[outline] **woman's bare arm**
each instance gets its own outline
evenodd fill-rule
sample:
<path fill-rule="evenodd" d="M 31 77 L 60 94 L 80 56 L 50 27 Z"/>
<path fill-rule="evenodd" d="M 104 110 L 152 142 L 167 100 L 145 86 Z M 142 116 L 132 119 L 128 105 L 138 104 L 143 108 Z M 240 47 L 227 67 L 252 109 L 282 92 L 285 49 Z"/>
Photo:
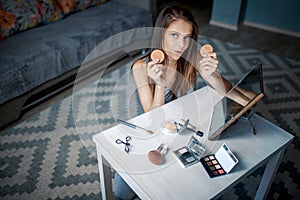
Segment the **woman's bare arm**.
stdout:
<path fill-rule="evenodd" d="M 153 109 L 162 105 L 164 105 L 165 97 L 165 93 L 164 86 L 153 83 L 149 83 L 149 79 L 147 73 L 147 67 L 145 62 L 141 60 L 139 60 L 134 64 L 132 69 L 134 78 L 137 88 L 140 101 L 144 110 L 144 112 L 148 112 L 149 110 Z M 150 84 L 155 84 L 154 90 L 154 94 L 151 87 Z"/>
<path fill-rule="evenodd" d="M 201 56 L 201 54 L 199 54 L 199 66 L 197 66 L 198 71 L 200 74 L 209 84 L 211 86 L 215 89 L 223 96 L 227 95 L 226 94 L 232 87 L 231 83 L 222 76 L 217 70 L 218 62 L 217 58 L 216 53 L 212 52 L 211 53 L 207 53 L 206 57 Z"/>

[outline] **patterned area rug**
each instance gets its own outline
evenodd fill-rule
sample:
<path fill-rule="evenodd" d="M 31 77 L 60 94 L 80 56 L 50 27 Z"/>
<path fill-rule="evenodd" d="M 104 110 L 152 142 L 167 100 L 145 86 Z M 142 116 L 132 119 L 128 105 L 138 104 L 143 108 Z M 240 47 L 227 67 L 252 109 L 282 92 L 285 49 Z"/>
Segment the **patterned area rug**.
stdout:
<path fill-rule="evenodd" d="M 1 132 L 0 137 L 0 199 L 101 199 L 101 195 L 97 161 L 94 144 L 91 140 L 92 135 L 100 131 L 115 125 L 115 116 L 120 116 L 124 119 L 128 119 L 142 112 L 137 100 L 136 93 L 128 93 L 128 85 L 131 80 L 123 77 L 130 68 L 131 62 L 102 77 L 100 81 L 91 85 L 78 93 L 75 97 L 70 96 L 12 128 Z M 219 69 L 226 78 L 234 82 L 240 79 L 242 74 L 246 73 L 257 60 L 261 60 L 264 65 L 265 97 L 252 109 L 267 119 L 289 132 L 295 136 L 293 142 L 289 145 L 269 193 L 267 199 L 297 199 L 300 195 L 300 162 L 299 158 L 300 144 L 299 135 L 300 117 L 300 62 L 265 53 L 252 49 L 246 49 L 240 46 L 200 36 L 201 43 L 211 43 L 218 55 L 220 63 Z M 264 169 L 262 166 L 249 176 L 239 182 L 236 186 L 226 193 L 219 199 L 253 199 Z M 114 103 L 110 103 L 113 92 L 115 96 L 124 95 L 131 101 L 130 106 L 124 105 L 123 98 L 115 98 Z M 97 120 L 93 120 L 95 112 Z"/>

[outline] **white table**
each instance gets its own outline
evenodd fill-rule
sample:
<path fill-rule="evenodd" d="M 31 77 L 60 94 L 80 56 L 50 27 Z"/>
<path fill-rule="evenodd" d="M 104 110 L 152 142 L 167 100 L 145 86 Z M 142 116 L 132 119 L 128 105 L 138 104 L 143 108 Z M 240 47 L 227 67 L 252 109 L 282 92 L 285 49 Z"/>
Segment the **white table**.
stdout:
<path fill-rule="evenodd" d="M 221 97 L 208 87 L 203 88 L 169 103 L 161 107 L 136 117 L 129 121 L 155 131 L 155 135 L 150 135 L 122 125 L 118 125 L 95 135 L 93 139 L 96 144 L 102 195 L 102 199 L 113 199 L 112 188 L 111 167 L 117 171 L 141 199 L 209 199 L 221 196 L 228 189 L 236 184 L 243 177 L 247 176 L 262 165 L 267 163 L 266 168 L 256 195 L 256 199 L 263 199 L 267 193 L 287 145 L 293 139 L 292 135 L 257 115 L 253 115 L 252 122 L 256 125 L 257 134 L 253 136 L 251 127 L 246 121 L 238 120 L 238 123 L 229 127 L 221 136 L 217 141 L 209 141 L 207 138 L 212 110 L 213 106 Z M 179 135 L 166 134 L 161 131 L 161 125 L 164 120 L 169 119 L 188 119 L 201 130 L 205 133 L 203 137 L 195 136 L 206 148 L 206 154 L 215 153 L 222 144 L 226 143 L 239 160 L 238 165 L 228 174 L 218 177 L 210 178 L 202 165 L 198 163 L 187 168 L 183 168 L 173 153 L 174 150 L 187 145 L 191 136 L 195 134 L 187 130 Z M 156 149 L 161 143 L 165 143 L 169 147 L 169 151 L 166 156 L 166 162 L 161 165 L 154 165 L 148 159 L 147 153 L 151 150 Z M 132 137 L 132 147 L 128 155 L 124 150 L 124 146 L 114 143 L 117 138 L 124 140 L 128 134 Z"/>

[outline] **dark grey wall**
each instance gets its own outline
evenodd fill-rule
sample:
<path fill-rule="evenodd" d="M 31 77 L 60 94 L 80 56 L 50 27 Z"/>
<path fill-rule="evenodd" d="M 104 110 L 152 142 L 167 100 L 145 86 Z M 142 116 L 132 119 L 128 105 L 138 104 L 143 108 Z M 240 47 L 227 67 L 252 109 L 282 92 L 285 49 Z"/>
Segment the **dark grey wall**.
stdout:
<path fill-rule="evenodd" d="M 213 5 L 211 19 L 211 23 L 214 24 L 235 29 L 237 29 L 239 23 L 251 24 L 252 25 L 267 29 L 279 30 L 279 32 L 293 32 L 300 35 L 300 0 L 214 0 Z"/>
<path fill-rule="evenodd" d="M 300 33 L 300 0 L 248 0 L 247 3 L 245 13 L 244 20 L 256 23 L 274 27 L 288 30 L 298 32 Z"/>

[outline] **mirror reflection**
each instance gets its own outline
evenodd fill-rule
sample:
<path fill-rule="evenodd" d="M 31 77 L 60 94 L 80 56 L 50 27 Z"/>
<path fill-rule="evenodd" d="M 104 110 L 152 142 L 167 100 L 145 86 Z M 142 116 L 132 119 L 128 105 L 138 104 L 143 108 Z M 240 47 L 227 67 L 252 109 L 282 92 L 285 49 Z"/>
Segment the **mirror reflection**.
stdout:
<path fill-rule="evenodd" d="M 214 107 L 214 110 L 212 116 L 209 137 L 210 140 L 214 140 L 218 136 L 231 124 L 256 103 L 264 96 L 263 86 L 262 67 L 262 63 L 258 62 L 234 87 L 228 92 L 226 96 L 219 101 Z"/>

